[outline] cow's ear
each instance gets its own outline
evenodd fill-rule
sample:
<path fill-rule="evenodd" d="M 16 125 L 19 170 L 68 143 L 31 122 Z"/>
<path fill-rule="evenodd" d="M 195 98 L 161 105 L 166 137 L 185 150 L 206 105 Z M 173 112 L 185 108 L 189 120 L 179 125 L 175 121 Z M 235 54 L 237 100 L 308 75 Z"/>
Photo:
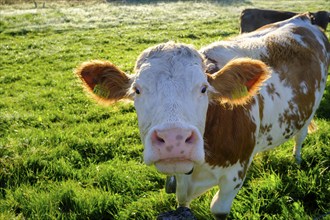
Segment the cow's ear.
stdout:
<path fill-rule="evenodd" d="M 214 99 L 218 99 L 220 98 L 222 102 L 227 103 L 234 105 L 247 103 L 251 98 L 251 97 L 257 93 L 265 80 L 269 78 L 270 74 L 267 65 L 261 61 L 248 58 L 239 58 L 230 61 L 221 69 L 217 72 L 211 75 L 208 75 L 209 82 L 213 87 L 216 91 L 212 98 Z"/>
<path fill-rule="evenodd" d="M 128 93 L 131 83 L 130 77 L 113 64 L 109 62 L 105 61 L 100 61 L 96 60 L 83 63 L 77 68 L 75 72 L 83 82 L 88 92 L 89 92 L 98 100 L 110 104 L 114 102 L 118 101 L 122 99 L 129 99 L 130 97 Z"/>

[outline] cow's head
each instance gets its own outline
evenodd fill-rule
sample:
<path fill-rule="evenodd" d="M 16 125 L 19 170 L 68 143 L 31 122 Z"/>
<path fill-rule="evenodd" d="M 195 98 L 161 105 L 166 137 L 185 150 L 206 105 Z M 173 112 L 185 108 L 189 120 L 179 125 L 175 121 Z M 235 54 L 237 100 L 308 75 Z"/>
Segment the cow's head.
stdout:
<path fill-rule="evenodd" d="M 147 49 L 141 54 L 136 63 L 134 75 L 128 75 L 109 62 L 103 61 L 91 61 L 82 64 L 76 71 L 88 90 L 98 99 L 105 102 L 112 103 L 124 99 L 133 99 L 137 113 L 140 132 L 144 148 L 144 162 L 149 165 L 154 164 L 160 172 L 172 174 L 177 173 L 186 173 L 191 171 L 195 164 L 200 164 L 204 162 L 204 147 L 203 136 L 207 109 L 211 99 L 232 104 L 244 104 L 251 96 L 255 94 L 262 82 L 268 75 L 267 67 L 262 62 L 248 59 L 241 59 L 233 60 L 216 73 L 211 75 L 207 74 L 202 55 L 191 46 L 170 42 Z"/>

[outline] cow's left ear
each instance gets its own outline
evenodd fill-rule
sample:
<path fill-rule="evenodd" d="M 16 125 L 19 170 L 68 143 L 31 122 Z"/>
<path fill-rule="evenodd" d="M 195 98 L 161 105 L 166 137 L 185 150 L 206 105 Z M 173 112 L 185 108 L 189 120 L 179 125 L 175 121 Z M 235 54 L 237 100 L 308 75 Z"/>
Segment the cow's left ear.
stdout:
<path fill-rule="evenodd" d="M 113 64 L 107 61 L 93 60 L 95 61 L 91 61 L 83 63 L 77 68 L 75 72 L 83 82 L 85 87 L 90 94 L 97 100 L 107 104 L 110 104 L 123 99 L 130 99 L 129 92 L 130 87 L 132 82 L 131 77 L 122 71 L 117 67 Z"/>
<path fill-rule="evenodd" d="M 254 95 L 258 92 L 263 82 L 269 78 L 270 74 L 269 70 L 266 64 L 261 61 L 248 58 L 239 58 L 230 61 L 221 69 L 217 72 L 211 75 L 210 73 L 208 76 L 208 81 L 213 87 L 216 91 L 212 98 L 214 99 L 218 99 L 220 98 L 222 102 L 227 103 L 234 105 L 243 104 L 247 103 L 251 98 Z"/>

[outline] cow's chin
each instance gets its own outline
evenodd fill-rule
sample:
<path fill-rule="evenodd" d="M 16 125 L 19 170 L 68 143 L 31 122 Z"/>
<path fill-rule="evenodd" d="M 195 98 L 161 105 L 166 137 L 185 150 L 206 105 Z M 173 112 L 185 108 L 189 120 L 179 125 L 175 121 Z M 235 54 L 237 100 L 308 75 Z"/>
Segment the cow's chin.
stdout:
<path fill-rule="evenodd" d="M 165 174 L 171 174 L 169 175 L 176 174 L 184 174 L 189 173 L 193 170 L 194 166 L 194 162 L 193 162 L 190 160 L 161 160 L 154 163 L 158 171 Z"/>

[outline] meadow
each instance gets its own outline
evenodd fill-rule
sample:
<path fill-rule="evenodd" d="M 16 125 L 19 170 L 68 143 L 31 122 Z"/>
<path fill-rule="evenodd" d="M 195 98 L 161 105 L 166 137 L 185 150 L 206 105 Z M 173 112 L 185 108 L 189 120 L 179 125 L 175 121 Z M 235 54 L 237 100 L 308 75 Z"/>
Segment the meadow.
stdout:
<path fill-rule="evenodd" d="M 164 192 L 165 176 L 157 172 L 155 168 L 144 165 L 142 155 L 143 148 L 139 136 L 135 111 L 132 103 L 120 103 L 106 107 L 87 97 L 73 71 L 81 62 L 94 59 L 109 60 L 128 73 L 132 73 L 136 58 L 142 51 L 150 46 L 170 40 L 192 44 L 197 48 L 218 40 L 229 38 L 239 33 L 239 16 L 242 9 L 255 7 L 299 12 L 329 10 L 329 0 L 271 1 L 252 0 L 196 1 L 131 1 L 106 3 L 101 1 L 46 1 L 45 8 L 35 8 L 33 2 L 6 4 L 3 0 L 0 5 L 0 219 L 155 219 L 158 214 L 176 208 L 175 195 Z M 326 91 L 315 119 L 318 129 L 305 140 L 302 152 L 302 164 L 297 166 L 292 155 L 293 144 L 292 140 L 274 150 L 257 155 L 248 173 L 247 179 L 235 200 L 229 217 L 233 219 L 330 219 L 330 76 L 328 78 Z M 212 189 L 192 203 L 191 208 L 198 219 L 212 219 L 209 204 L 216 190 Z M 329 28 L 326 34 L 330 36 Z"/>

